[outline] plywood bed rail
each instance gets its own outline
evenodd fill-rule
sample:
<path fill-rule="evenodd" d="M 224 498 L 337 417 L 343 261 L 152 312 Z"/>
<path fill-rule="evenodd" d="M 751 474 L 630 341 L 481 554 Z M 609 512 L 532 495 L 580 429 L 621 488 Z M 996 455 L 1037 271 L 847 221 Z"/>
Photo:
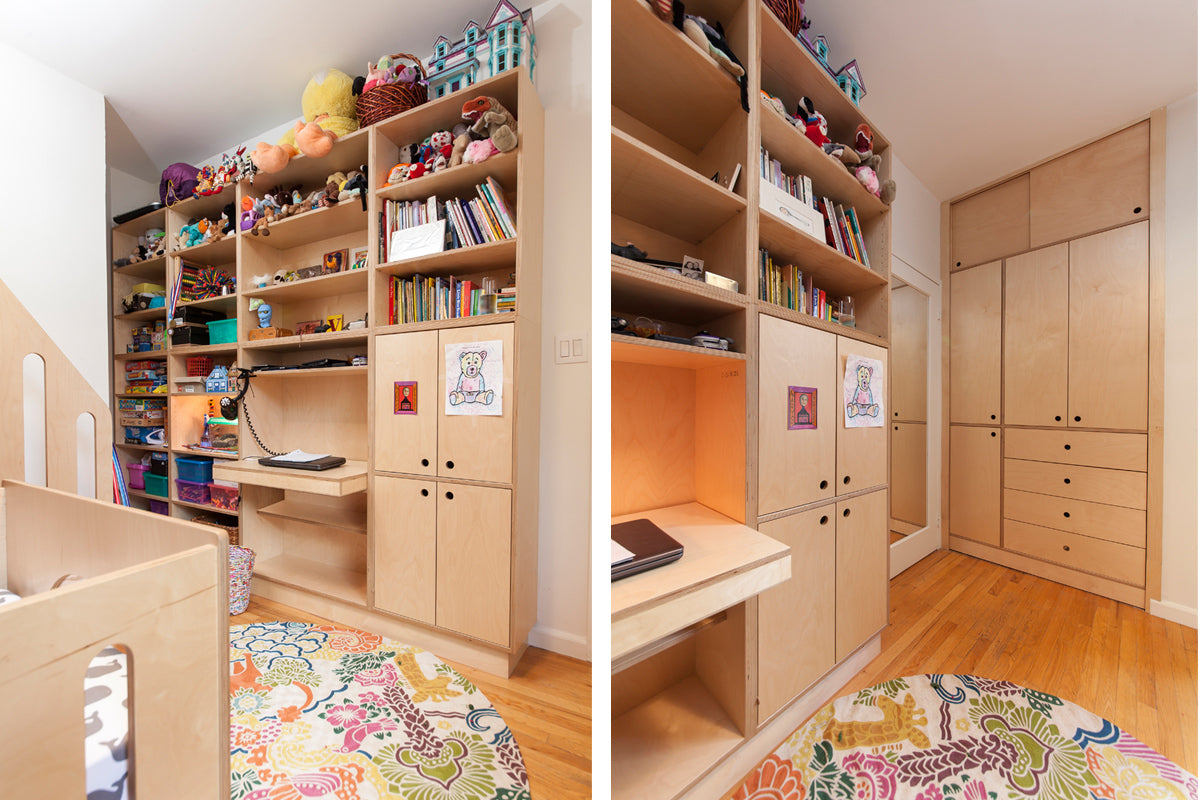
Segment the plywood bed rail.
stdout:
<path fill-rule="evenodd" d="M 94 447 L 85 448 L 91 467 L 85 474 L 94 475 L 96 498 L 112 500 L 112 415 L 107 405 L 6 285 L 0 280 L 0 421 L 0 478 L 26 479 L 25 437 L 27 424 L 24 399 L 27 389 L 24 374 L 26 357 L 37 356 L 44 371 L 44 397 L 46 486 L 74 492 L 79 488 L 79 417 L 89 415 L 94 423 Z"/>

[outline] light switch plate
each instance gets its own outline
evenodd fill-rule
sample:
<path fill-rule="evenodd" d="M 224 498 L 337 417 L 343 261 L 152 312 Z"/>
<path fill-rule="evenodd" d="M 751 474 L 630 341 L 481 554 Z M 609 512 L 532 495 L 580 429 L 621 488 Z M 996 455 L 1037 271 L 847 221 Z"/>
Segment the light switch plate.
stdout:
<path fill-rule="evenodd" d="M 567 335 L 554 336 L 555 364 L 578 363 L 584 363 L 588 361 L 587 336 L 580 334 L 571 334 Z"/>

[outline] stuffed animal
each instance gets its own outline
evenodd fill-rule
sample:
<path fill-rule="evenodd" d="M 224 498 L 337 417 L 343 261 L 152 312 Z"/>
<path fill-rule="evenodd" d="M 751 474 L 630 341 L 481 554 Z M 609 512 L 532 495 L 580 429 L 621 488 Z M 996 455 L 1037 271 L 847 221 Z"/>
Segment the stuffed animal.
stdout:
<path fill-rule="evenodd" d="M 865 122 L 857 127 L 855 133 L 855 142 L 853 147 L 831 142 L 827 144 L 823 148 L 828 155 L 842 162 L 861 184 L 870 192 L 878 197 L 886 204 L 890 204 L 895 200 L 896 186 L 894 180 L 879 181 L 877 170 L 882 158 L 873 153 L 873 134 Z"/>
<path fill-rule="evenodd" d="M 479 163 L 499 152 L 490 139 L 484 139 L 471 142 L 466 146 L 463 157 L 463 163 Z"/>
<path fill-rule="evenodd" d="M 727 42 L 723 28 L 718 20 L 711 24 L 702 17 L 686 14 L 682 0 L 673 0 L 672 13 L 672 20 L 675 27 L 682 31 L 690 38 L 705 52 L 711 56 L 738 81 L 742 108 L 748 113 L 749 108 L 745 70 Z"/>
<path fill-rule="evenodd" d="M 824 116 L 815 109 L 815 105 L 810 98 L 802 96 L 797 105 L 797 112 L 794 118 L 794 124 L 804 132 L 806 136 L 818 146 L 822 147 L 831 141 L 828 136 L 828 124 Z"/>
<path fill-rule="evenodd" d="M 298 121 L 295 126 L 293 132 L 296 147 L 304 156 L 312 158 L 320 158 L 329 154 L 338 135 L 321 127 L 320 123 L 328 115 L 321 115 L 315 120 L 306 124 Z"/>
<path fill-rule="evenodd" d="M 453 151 L 453 134 L 449 131 L 444 130 L 434 132 L 428 139 L 429 144 L 425 156 L 422 160 L 426 165 L 427 170 L 431 172 L 438 172 L 450 166 L 450 161 Z"/>
<path fill-rule="evenodd" d="M 367 186 L 367 180 L 363 170 L 352 170 L 348 173 L 345 181 L 341 184 L 338 196 L 338 201 L 343 202 L 357 196 L 361 198 L 364 209 L 365 210 L 366 201 L 365 190 Z"/>
<path fill-rule="evenodd" d="M 449 166 L 456 166 L 462 162 L 466 148 L 472 140 L 470 134 L 470 128 L 464 123 L 459 123 L 452 128 L 453 144 Z"/>
<path fill-rule="evenodd" d="M 508 152 L 516 148 L 518 141 L 516 120 L 498 100 L 492 97 L 480 96 L 463 104 L 462 117 L 472 123 L 470 132 L 480 137 L 490 138 L 499 152 Z"/>
<path fill-rule="evenodd" d="M 354 79 L 337 69 L 330 69 L 316 75 L 310 80 L 302 94 L 301 102 L 304 119 L 300 129 L 304 130 L 309 123 L 315 123 L 323 131 L 333 134 L 335 138 L 344 136 L 358 129 L 356 99 L 353 90 Z M 278 172 L 299 151 L 296 139 L 297 130 L 293 129 L 285 134 L 275 145 L 260 142 L 251 158 L 258 169 L 265 172 Z M 317 142 L 318 137 L 315 131 L 310 131 L 312 141 Z"/>
<path fill-rule="evenodd" d="M 396 185 L 405 181 L 409 178 L 409 171 L 413 164 L 406 162 L 396 164 L 389 172 L 386 181 L 386 185 Z"/>

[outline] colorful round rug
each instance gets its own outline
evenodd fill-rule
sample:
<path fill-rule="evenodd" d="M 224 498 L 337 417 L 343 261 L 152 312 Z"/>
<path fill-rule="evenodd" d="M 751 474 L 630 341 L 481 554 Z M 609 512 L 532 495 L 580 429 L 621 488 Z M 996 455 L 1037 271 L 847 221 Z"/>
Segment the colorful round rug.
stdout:
<path fill-rule="evenodd" d="M 1197 797 L 1197 778 L 1110 722 L 1060 698 L 1005 682 L 964 675 L 923 675 L 892 680 L 839 699 L 821 709 L 758 766 L 732 796 L 736 800 L 802 800 L 896 798 L 920 800 L 1104 800 Z"/>
<path fill-rule="evenodd" d="M 484 695 L 464 677 L 426 651 L 355 629 L 278 621 L 230 627 L 232 800 L 308 800 L 314 798 L 369 800 L 394 797 L 409 800 L 530 800 L 528 780 L 521 754 L 509 728 Z"/>

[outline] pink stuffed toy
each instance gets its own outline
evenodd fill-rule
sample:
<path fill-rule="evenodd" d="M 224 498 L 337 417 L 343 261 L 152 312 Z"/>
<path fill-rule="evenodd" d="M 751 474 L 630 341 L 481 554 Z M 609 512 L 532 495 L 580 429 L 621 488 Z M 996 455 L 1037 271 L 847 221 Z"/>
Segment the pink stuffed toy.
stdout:
<path fill-rule="evenodd" d="M 479 163 L 500 152 L 489 138 L 471 142 L 467 145 L 463 155 L 463 163 Z"/>
<path fill-rule="evenodd" d="M 320 122 L 329 117 L 323 113 L 307 124 L 301 121 L 297 122 L 294 129 L 294 136 L 297 148 L 299 152 L 310 158 L 324 157 L 330 153 L 338 134 L 320 127 Z"/>

